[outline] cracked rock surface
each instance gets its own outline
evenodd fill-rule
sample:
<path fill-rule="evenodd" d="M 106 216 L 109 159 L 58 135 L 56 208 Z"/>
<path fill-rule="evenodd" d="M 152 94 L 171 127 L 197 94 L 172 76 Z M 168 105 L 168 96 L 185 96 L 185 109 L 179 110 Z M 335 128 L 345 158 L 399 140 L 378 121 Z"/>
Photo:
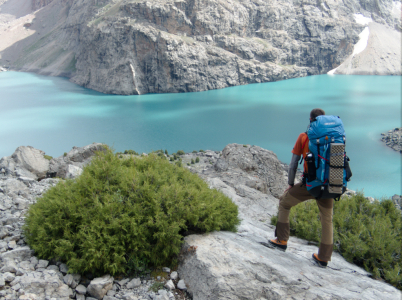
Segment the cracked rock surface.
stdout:
<path fill-rule="evenodd" d="M 185 244 L 182 249 L 182 259 L 178 271 L 186 283 L 188 290 L 196 300 L 211 299 L 349 299 L 400 299 L 402 295 L 400 291 L 390 285 L 380 281 L 371 279 L 368 272 L 346 261 L 342 256 L 335 252 L 326 269 L 320 268 L 313 263 L 311 256 L 319 250 L 317 246 L 296 237 L 290 237 L 286 252 L 270 249 L 259 243 L 274 238 L 274 226 L 270 225 L 271 216 L 276 215 L 279 200 L 269 191 L 241 184 L 236 173 L 246 176 L 265 168 L 271 169 L 268 174 L 277 176 L 281 174 L 279 162 L 273 153 L 255 146 L 230 144 L 222 152 L 202 153 L 206 158 L 203 165 L 189 168 L 208 182 L 211 188 L 216 188 L 231 198 L 239 206 L 239 216 L 242 220 L 237 233 L 227 232 L 216 232 L 205 235 L 190 235 L 185 238 Z M 215 167 L 210 164 L 215 154 Z M 260 153 L 253 157 L 253 148 Z M 232 166 L 227 168 L 216 167 L 221 165 Z M 269 164 L 266 159 L 267 155 L 271 155 Z M 261 164 L 261 157 L 265 157 L 264 164 Z"/>

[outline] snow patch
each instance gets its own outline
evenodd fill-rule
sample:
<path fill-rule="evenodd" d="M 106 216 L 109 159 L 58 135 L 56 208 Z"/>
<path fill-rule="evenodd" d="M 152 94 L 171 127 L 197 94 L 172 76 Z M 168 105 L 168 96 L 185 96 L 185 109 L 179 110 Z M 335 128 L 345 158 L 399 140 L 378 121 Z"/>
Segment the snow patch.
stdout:
<path fill-rule="evenodd" d="M 365 17 L 364 15 L 360 14 L 354 14 L 354 15 L 356 22 L 357 23 L 363 25 L 367 25 L 374 20 L 371 19 L 373 18 Z"/>
<path fill-rule="evenodd" d="M 369 35 L 370 31 L 369 32 L 369 27 L 365 27 L 365 28 L 359 35 L 359 41 L 355 44 L 353 53 L 352 54 L 351 58 L 360 53 L 367 47 Z M 360 14 L 355 14 L 356 22 L 360 24 L 367 25 L 368 25 L 368 23 L 372 22 L 372 18 L 367 18 Z M 339 68 L 342 64 L 341 65 L 334 69 L 326 73 L 329 75 L 334 75 L 335 72 L 337 68 Z"/>
<path fill-rule="evenodd" d="M 369 33 L 369 27 L 367 27 L 359 34 L 359 38 L 360 38 L 356 45 L 354 46 L 354 50 L 352 56 L 352 57 L 362 52 L 366 47 L 368 43 Z"/>

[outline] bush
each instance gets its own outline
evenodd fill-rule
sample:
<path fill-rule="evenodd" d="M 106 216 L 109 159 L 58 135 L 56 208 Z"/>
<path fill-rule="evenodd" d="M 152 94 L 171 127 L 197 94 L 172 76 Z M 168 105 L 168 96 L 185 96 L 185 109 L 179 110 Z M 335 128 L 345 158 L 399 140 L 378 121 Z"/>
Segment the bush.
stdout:
<path fill-rule="evenodd" d="M 197 153 L 197 151 L 195 150 L 193 150 L 192 153 Z"/>
<path fill-rule="evenodd" d="M 177 155 L 183 155 L 186 153 L 182 150 L 178 150 L 177 153 Z"/>
<path fill-rule="evenodd" d="M 194 164 L 195 163 L 194 159 L 191 159 L 191 164 Z"/>
<path fill-rule="evenodd" d="M 63 155 L 65 158 L 67 155 L 67 153 L 65 151 Z"/>
<path fill-rule="evenodd" d="M 165 149 L 165 154 L 168 155 L 168 151 L 169 150 Z"/>
<path fill-rule="evenodd" d="M 136 155 L 139 155 L 136 151 L 132 150 L 126 150 L 125 149 L 124 154 Z"/>
<path fill-rule="evenodd" d="M 131 272 L 139 265 L 164 266 L 173 263 L 181 247 L 183 234 L 187 232 L 208 232 L 216 230 L 234 230 L 239 221 L 237 206 L 227 197 L 216 190 L 209 189 L 207 184 L 196 175 L 183 168 L 174 165 L 154 154 L 142 158 L 132 157 L 122 160 L 115 156 L 110 149 L 105 152 L 97 153 L 90 164 L 84 168 L 82 175 L 74 180 L 63 181 L 47 191 L 27 212 L 24 232 L 27 242 L 41 259 L 60 259 L 68 265 L 70 272 L 83 274 L 89 272 L 95 275 L 108 274 L 112 275 Z"/>
<path fill-rule="evenodd" d="M 402 289 L 402 217 L 401 213 L 395 206 L 391 200 L 387 199 L 370 203 L 361 192 L 355 196 L 347 197 L 342 197 L 339 202 L 335 202 L 333 222 L 334 226 L 334 249 L 338 251 L 346 260 L 362 267 L 373 274 L 374 278 L 382 278 L 399 289 Z M 321 237 L 321 224 L 320 224 L 318 207 L 314 201 L 308 201 L 298 205 L 291 209 L 290 218 L 290 226 L 292 234 L 308 240 L 319 242 Z M 278 218 L 272 218 L 272 223 L 276 224 Z"/>
<path fill-rule="evenodd" d="M 50 161 L 53 157 L 48 155 L 44 155 L 44 158 Z"/>
<path fill-rule="evenodd" d="M 199 163 L 200 160 L 199 157 L 196 157 L 196 158 L 195 162 L 198 163 Z"/>

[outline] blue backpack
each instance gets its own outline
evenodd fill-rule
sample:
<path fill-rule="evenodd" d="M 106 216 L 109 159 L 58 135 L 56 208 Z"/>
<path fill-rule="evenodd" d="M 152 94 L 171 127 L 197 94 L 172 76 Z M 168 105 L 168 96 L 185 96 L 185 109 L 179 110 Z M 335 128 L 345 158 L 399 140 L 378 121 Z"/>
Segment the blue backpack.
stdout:
<path fill-rule="evenodd" d="M 345 148 L 345 133 L 342 121 L 338 116 L 321 115 L 311 122 L 307 132 L 309 140 L 309 152 L 305 158 L 308 170 L 307 174 L 305 174 L 306 186 L 311 195 L 317 199 L 326 199 L 333 198 L 338 201 L 340 197 L 346 190 L 347 183 L 352 175 L 349 165 L 349 159 L 346 155 Z"/>

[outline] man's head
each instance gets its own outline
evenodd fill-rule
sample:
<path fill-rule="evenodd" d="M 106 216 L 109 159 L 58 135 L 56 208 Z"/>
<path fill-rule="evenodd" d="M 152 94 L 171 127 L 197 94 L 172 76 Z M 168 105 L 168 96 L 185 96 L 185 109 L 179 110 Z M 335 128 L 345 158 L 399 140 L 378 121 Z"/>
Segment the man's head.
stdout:
<path fill-rule="evenodd" d="M 313 109 L 310 113 L 310 120 L 313 121 L 315 120 L 317 116 L 324 115 L 325 115 L 325 114 L 324 110 L 323 110 L 319 108 L 317 108 Z"/>

